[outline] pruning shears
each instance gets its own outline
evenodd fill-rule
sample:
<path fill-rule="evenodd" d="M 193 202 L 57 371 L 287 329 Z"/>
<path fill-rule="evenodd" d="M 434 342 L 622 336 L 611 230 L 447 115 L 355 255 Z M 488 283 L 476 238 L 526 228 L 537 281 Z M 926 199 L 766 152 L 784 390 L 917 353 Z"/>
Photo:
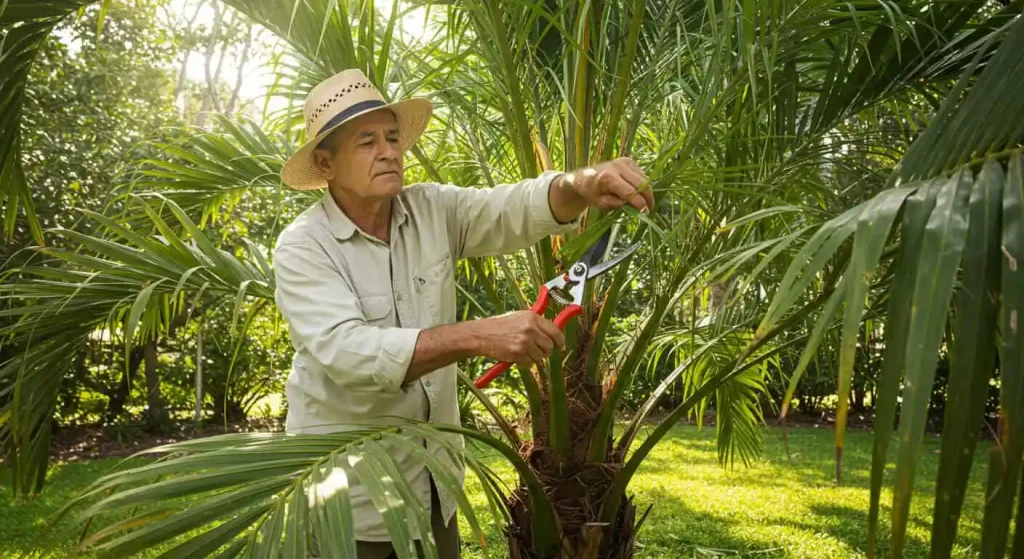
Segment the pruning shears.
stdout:
<path fill-rule="evenodd" d="M 598 263 L 604 257 L 610 240 L 611 230 L 604 233 L 566 272 L 540 286 L 536 299 L 529 311 L 543 316 L 552 298 L 564 306 L 553 322 L 559 330 L 563 330 L 571 319 L 583 313 L 582 306 L 586 282 L 603 274 L 624 261 L 640 247 L 642 241 L 636 242 L 611 259 Z M 497 377 L 510 368 L 511 362 L 498 362 L 474 382 L 477 388 L 484 388 Z"/>

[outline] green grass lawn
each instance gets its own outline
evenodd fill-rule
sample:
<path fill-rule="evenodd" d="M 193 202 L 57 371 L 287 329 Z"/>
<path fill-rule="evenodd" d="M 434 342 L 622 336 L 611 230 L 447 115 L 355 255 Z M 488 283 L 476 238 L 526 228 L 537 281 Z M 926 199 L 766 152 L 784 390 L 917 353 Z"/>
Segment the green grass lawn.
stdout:
<path fill-rule="evenodd" d="M 765 430 L 765 456 L 750 467 L 723 468 L 716 463 L 713 427 L 700 430 L 689 426 L 676 428 L 641 469 L 631 488 L 641 509 L 655 505 L 639 537 L 639 558 L 785 557 L 800 558 L 862 557 L 865 546 L 871 435 L 865 432 L 849 432 L 846 451 L 843 487 L 834 487 L 833 431 L 801 427 L 790 431 L 792 458 L 787 461 L 777 429 Z M 49 486 L 41 496 L 25 501 L 12 499 L 8 490 L 0 494 L 0 557 L 16 556 L 37 542 L 49 516 L 88 483 L 120 462 L 116 458 L 53 465 Z M 917 478 L 906 557 L 924 557 L 930 531 L 935 475 L 938 463 L 938 440 L 929 436 Z M 977 557 L 985 464 L 976 460 L 954 557 Z M 51 535 L 49 547 L 67 547 L 77 534 L 77 527 L 67 524 Z M 466 486 L 476 505 L 484 506 L 483 497 L 474 478 Z M 484 557 L 477 544 L 467 542 L 466 558 Z M 892 493 L 883 493 L 883 518 L 887 518 Z M 487 540 L 500 549 L 500 537 L 491 529 Z M 883 538 L 887 540 L 887 525 L 883 525 Z M 506 554 L 494 550 L 493 556 L 502 557 Z M 469 533 L 462 522 L 464 538 Z"/>

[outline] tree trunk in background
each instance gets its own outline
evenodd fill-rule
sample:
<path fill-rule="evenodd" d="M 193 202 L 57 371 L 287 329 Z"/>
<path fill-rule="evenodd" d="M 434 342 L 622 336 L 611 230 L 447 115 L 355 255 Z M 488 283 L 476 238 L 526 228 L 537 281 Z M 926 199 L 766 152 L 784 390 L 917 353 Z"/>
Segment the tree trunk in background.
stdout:
<path fill-rule="evenodd" d="M 136 346 L 130 352 L 128 365 L 122 372 L 121 380 L 116 388 L 112 393 L 108 395 L 108 403 L 106 413 L 106 421 L 111 421 L 120 415 L 124 412 L 124 408 L 130 394 L 132 384 L 136 376 L 138 369 L 142 362 L 145 348 L 144 346 Z"/>
<path fill-rule="evenodd" d="M 233 113 L 243 81 L 245 67 L 247 63 L 252 43 L 253 29 L 253 25 L 250 21 L 248 25 L 246 39 L 242 52 L 241 59 L 239 64 L 233 91 L 225 111 L 229 115 Z"/>
<path fill-rule="evenodd" d="M 168 420 L 167 410 L 161 396 L 158 366 L 158 354 L 156 341 L 152 340 L 144 346 L 144 353 L 147 407 L 146 418 L 148 429 L 152 432 L 161 432 Z"/>
<path fill-rule="evenodd" d="M 187 75 L 187 68 L 191 53 L 191 48 L 184 51 L 181 65 L 173 96 L 175 104 L 179 107 L 179 114 L 184 116 L 187 105 L 187 101 L 182 101 L 181 97 L 184 92 Z M 191 17 L 186 21 L 185 29 L 191 29 L 206 1 L 203 0 L 198 3 L 194 12 Z"/>
<path fill-rule="evenodd" d="M 195 118 L 195 124 L 201 128 L 205 125 L 209 111 L 216 105 L 215 90 L 211 88 L 211 84 L 215 82 L 215 77 L 211 73 L 212 62 L 216 51 L 216 45 L 218 38 L 218 31 L 221 24 L 221 13 L 219 3 L 215 0 L 211 4 L 214 11 L 214 20 L 210 35 L 204 55 L 204 69 L 206 76 L 207 86 L 205 94 L 199 111 Z"/>
<path fill-rule="evenodd" d="M 179 73 L 173 97 L 175 104 L 178 108 L 180 116 L 185 113 L 187 102 L 182 101 L 182 93 L 183 95 L 186 79 L 188 63 L 190 59 L 191 52 L 186 50 L 183 56 Z"/>
<path fill-rule="evenodd" d="M 204 349 L 203 328 L 201 323 L 200 325 L 197 337 L 196 360 L 195 391 L 195 402 L 194 421 L 199 424 L 202 420 L 202 411 L 203 393 L 202 389 L 203 381 L 203 369 Z"/>
<path fill-rule="evenodd" d="M 224 109 L 217 92 L 217 85 L 221 78 L 224 63 L 227 53 L 230 47 L 230 41 L 234 38 L 240 24 L 240 18 L 232 14 L 231 18 L 225 21 L 223 17 L 223 11 L 219 15 L 220 28 L 218 34 L 217 40 L 221 42 L 221 46 L 216 67 L 212 75 L 212 81 L 209 72 L 207 72 L 208 85 L 213 103 L 215 111 L 220 114 L 224 114 Z"/>
<path fill-rule="evenodd" d="M 851 410 L 861 412 L 865 410 L 865 405 L 866 389 L 864 385 L 862 385 L 853 387 L 852 392 Z"/>

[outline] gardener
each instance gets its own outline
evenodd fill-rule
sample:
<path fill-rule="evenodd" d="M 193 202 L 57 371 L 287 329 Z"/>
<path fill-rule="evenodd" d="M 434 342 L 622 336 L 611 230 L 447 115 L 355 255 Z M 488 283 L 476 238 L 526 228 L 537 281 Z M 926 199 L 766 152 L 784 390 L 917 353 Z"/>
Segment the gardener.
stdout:
<path fill-rule="evenodd" d="M 552 322 L 526 310 L 468 322 L 456 322 L 455 265 L 459 258 L 513 253 L 549 235 L 570 230 L 589 203 L 607 210 L 628 203 L 645 212 L 654 205 L 650 190 L 636 191 L 647 178 L 631 159 L 623 158 L 567 173 L 543 172 L 539 177 L 488 189 L 426 183 L 404 187 L 403 153 L 417 141 L 432 114 L 432 103 L 420 97 L 387 104 L 359 70 L 347 70 L 324 81 L 310 92 L 303 111 L 309 140 L 285 164 L 280 178 L 293 189 L 327 189 L 324 195 L 281 233 L 274 254 L 277 303 L 290 328 L 295 354 L 286 386 L 288 405 L 286 429 L 293 433 L 321 433 L 394 424 L 406 419 L 458 426 L 457 360 L 478 356 L 521 364 L 521 370 L 540 362 L 565 341 Z M 416 458 L 399 448 L 387 448 L 431 514 L 434 537 L 442 558 L 460 557 L 455 501 Z M 357 477 L 349 477 L 359 559 L 389 557 L 393 552 L 383 520 Z M 425 447 L 463 480 L 464 467 L 432 440 Z M 451 435 L 451 442 L 462 449 L 462 437 Z"/>

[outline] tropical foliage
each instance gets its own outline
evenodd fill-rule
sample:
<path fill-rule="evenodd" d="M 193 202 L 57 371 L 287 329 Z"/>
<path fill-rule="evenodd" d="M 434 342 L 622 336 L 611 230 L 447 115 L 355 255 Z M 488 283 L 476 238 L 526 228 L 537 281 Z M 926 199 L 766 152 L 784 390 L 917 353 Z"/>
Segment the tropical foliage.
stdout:
<path fill-rule="evenodd" d="M 122 556 L 178 537 L 170 556 L 233 554 L 304 556 L 314 543 L 326 557 L 351 556 L 354 544 L 347 480 L 356 475 L 381 509 L 400 558 L 415 556 L 410 540 L 429 526 L 428 517 L 379 441 L 419 448 L 414 441 L 452 430 L 497 451 L 514 466 L 520 480 L 510 488 L 467 454 L 468 465 L 482 480 L 513 557 L 630 557 L 644 517 L 629 493 L 630 479 L 674 423 L 714 410 L 720 462 L 752 461 L 760 450 L 761 405 L 773 372 L 797 355 L 782 413 L 824 338 L 838 341 L 837 482 L 859 333 L 865 320 L 883 325 L 884 353 L 878 379 L 870 525 L 877 527 L 889 443 L 899 411 L 897 464 L 890 538 L 872 533 L 870 553 L 901 557 L 913 476 L 940 348 L 951 356 L 932 546 L 933 557 L 949 556 L 991 377 L 1001 386 L 999 443 L 992 452 L 983 546 L 989 557 L 1005 554 L 1021 465 L 1021 339 L 1019 328 L 1022 176 L 1021 163 L 1024 27 L 1021 2 L 707 2 L 468 0 L 410 5 L 320 0 L 225 0 L 232 8 L 286 41 L 292 62 L 280 64 L 275 93 L 298 102 L 317 81 L 345 68 L 360 67 L 389 98 L 426 94 L 438 105 L 436 121 L 408 162 L 421 179 L 485 186 L 628 155 L 646 169 L 659 202 L 653 214 L 590 212 L 578 235 L 545 240 L 521 255 L 469 260 L 458 267 L 466 319 L 526 306 L 530 291 L 610 227 L 618 239 L 644 241 L 636 257 L 588 294 L 588 311 L 569 332 L 569 352 L 553 354 L 545 369 L 517 372 L 507 385 L 522 390 L 530 425 L 523 430 L 484 393 L 464 383 L 498 432 L 420 425 L 327 436 L 228 435 L 159 447 L 162 458 L 147 466 L 110 474 L 72 504 L 93 519 L 110 510 L 136 506 L 129 518 L 83 535 L 82 549 Z M 9 271 L 0 293 L 8 301 L 33 301 L 3 309 L 5 343 L 19 351 L 0 366 L 0 437 L 18 491 L 29 492 L 43 485 L 53 408 L 73 349 L 98 329 L 123 339 L 125 355 L 173 331 L 177 319 L 200 320 L 205 309 L 231 309 L 232 332 L 243 332 L 271 310 L 274 285 L 267 255 L 276 233 L 309 198 L 281 189 L 276 171 L 302 135 L 300 114 L 292 106 L 262 126 L 226 118 L 177 142 L 156 142 L 161 155 L 138 161 L 134 179 L 108 211 L 85 211 L 90 228 L 49 231 L 62 244 L 38 250 L 39 260 Z M 19 157 L 21 105 L 27 69 L 52 26 L 81 3 L 8 1 L 0 15 L 4 36 L 0 158 L 8 224 L 28 223 L 42 241 Z M 430 455 L 418 452 L 425 465 L 454 496 L 478 536 L 480 523 L 456 483 Z M 250 234 L 226 234 L 225 215 L 246 204 L 265 218 Z M 405 12 L 429 15 L 414 38 L 400 32 Z M 199 499 L 183 512 L 164 512 L 167 501 Z M 1018 528 L 1013 553 L 1024 549 Z"/>

